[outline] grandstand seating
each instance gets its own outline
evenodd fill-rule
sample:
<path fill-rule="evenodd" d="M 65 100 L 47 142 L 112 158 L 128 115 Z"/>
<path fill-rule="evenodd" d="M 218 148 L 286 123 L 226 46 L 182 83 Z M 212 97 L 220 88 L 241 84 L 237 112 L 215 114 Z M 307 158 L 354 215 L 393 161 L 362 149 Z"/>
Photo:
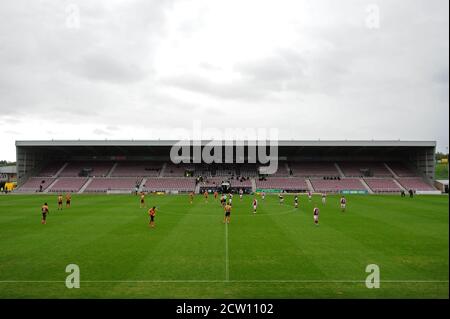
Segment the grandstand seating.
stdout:
<path fill-rule="evenodd" d="M 405 189 L 409 190 L 411 189 L 417 191 L 435 191 L 436 189 L 432 186 L 427 183 L 421 178 L 400 178 L 398 179 L 400 183 Z"/>
<path fill-rule="evenodd" d="M 137 178 L 139 179 L 133 178 L 94 178 L 91 182 L 86 188 L 85 192 L 106 192 L 112 190 L 127 191 L 131 191 L 138 185 L 139 185 L 143 178 Z"/>
<path fill-rule="evenodd" d="M 204 178 L 203 183 L 202 181 L 202 186 L 212 186 L 210 187 L 220 186 L 224 181 L 228 181 L 228 178 L 220 177 L 207 177 L 209 178 Z"/>
<path fill-rule="evenodd" d="M 91 170 L 87 176 L 95 176 L 99 177 L 106 176 L 113 166 L 113 162 L 96 162 L 78 161 L 70 162 L 63 170 L 59 176 L 62 177 L 75 177 L 79 176 L 83 169 Z"/>
<path fill-rule="evenodd" d="M 128 190 L 132 191 L 143 178 L 149 178 L 143 190 L 148 191 L 193 191 L 196 185 L 194 177 L 185 177 L 188 170 L 195 176 L 202 176 L 204 180 L 200 186 L 212 187 L 219 186 L 223 181 L 228 180 L 233 188 L 252 188 L 252 178 L 256 179 L 256 187 L 260 189 L 281 189 L 289 191 L 308 191 L 308 185 L 305 178 L 310 178 L 314 190 L 318 192 L 332 192 L 346 190 L 367 190 L 358 177 L 363 177 L 368 187 L 375 192 L 397 192 L 402 190 L 394 180 L 390 170 L 386 168 L 383 162 L 366 162 L 360 161 L 338 162 L 339 166 L 346 177 L 342 179 L 338 170 L 333 162 L 300 162 L 292 163 L 280 162 L 277 172 L 263 180 L 258 180 L 257 164 L 181 164 L 177 165 L 170 162 L 165 164 L 161 162 L 137 161 L 121 161 L 114 166 L 115 162 L 109 161 L 79 161 L 69 162 L 62 171 L 54 185 L 49 189 L 49 185 L 55 181 L 55 174 L 62 168 L 64 163 L 60 161 L 56 161 L 45 166 L 36 176 L 29 179 L 18 190 L 32 192 L 39 191 L 39 186 L 42 181 L 43 191 L 58 192 L 78 192 L 86 182 L 89 176 L 95 177 L 86 188 L 86 192 L 102 192 L 110 190 Z M 418 190 L 435 190 L 431 186 L 403 163 L 397 162 L 386 163 L 400 177 L 398 180 L 404 188 Z M 362 176 L 365 168 L 373 173 L 373 177 Z M 87 176 L 79 177 L 83 169 L 87 169 Z"/>
<path fill-rule="evenodd" d="M 333 162 L 299 162 L 297 163 L 290 163 L 289 166 L 292 171 L 294 177 L 295 176 L 313 177 L 318 176 L 330 176 L 328 177 L 336 176 L 336 177 L 340 175 L 338 171 Z"/>
<path fill-rule="evenodd" d="M 119 162 L 112 173 L 110 177 L 155 177 L 159 176 L 162 167 L 162 163 L 140 162 Z"/>
<path fill-rule="evenodd" d="M 270 177 L 265 180 L 257 180 L 256 185 L 257 189 L 279 189 L 289 191 L 308 191 L 308 186 L 304 178 Z"/>
<path fill-rule="evenodd" d="M 194 172 L 195 168 L 193 165 L 185 164 L 179 164 L 167 163 L 164 173 L 163 177 L 183 177 L 185 176 L 185 172 L 189 170 Z"/>
<path fill-rule="evenodd" d="M 365 178 L 364 180 L 371 190 L 377 193 L 378 192 L 400 192 L 401 188 L 396 184 L 392 178 Z"/>
<path fill-rule="evenodd" d="M 44 191 L 45 190 L 53 183 L 55 179 L 53 178 L 49 178 L 33 177 L 29 179 L 20 187 L 21 192 L 22 191 L 27 192 L 35 192 L 40 190 L 40 185 L 42 185 L 42 190 Z"/>
<path fill-rule="evenodd" d="M 343 179 L 330 180 L 322 179 L 310 179 L 311 183 L 313 187 L 316 192 L 337 192 L 347 190 L 366 190 L 366 189 L 359 179 L 351 178 L 345 178 Z"/>
<path fill-rule="evenodd" d="M 52 177 L 62 168 L 63 164 L 62 162 L 51 162 L 53 163 L 49 163 L 43 167 L 43 169 L 36 175 L 39 177 Z"/>
<path fill-rule="evenodd" d="M 229 182 L 231 183 L 231 187 L 236 188 L 250 188 L 252 187 L 252 183 L 250 179 L 233 179 Z"/>
<path fill-rule="evenodd" d="M 382 177 L 393 176 L 390 172 L 386 167 L 383 162 L 340 162 L 338 164 L 345 176 L 350 177 L 365 177 L 363 170 L 367 170 L 375 177 Z"/>
<path fill-rule="evenodd" d="M 247 177 L 254 177 L 258 176 L 257 166 L 255 165 L 249 164 L 245 164 L 239 165 L 238 163 L 236 170 L 236 172 L 238 176 Z"/>
<path fill-rule="evenodd" d="M 144 192 L 167 191 L 181 191 L 185 192 L 194 191 L 196 183 L 194 178 L 148 178 L 143 188 Z"/>
<path fill-rule="evenodd" d="M 275 173 L 270 175 L 272 177 L 286 177 L 290 175 L 288 169 L 286 167 L 286 163 L 284 162 L 279 162 L 278 164 L 278 168 L 276 172 Z"/>
<path fill-rule="evenodd" d="M 72 178 L 69 177 L 65 178 L 59 178 L 56 182 L 49 190 L 49 192 L 78 192 L 86 182 L 87 182 L 88 178 L 76 178 L 78 177 Z"/>
<path fill-rule="evenodd" d="M 397 176 L 402 177 L 417 177 L 417 173 L 416 173 L 408 167 L 404 163 L 398 162 L 392 162 L 388 163 L 388 165 L 395 173 Z"/>

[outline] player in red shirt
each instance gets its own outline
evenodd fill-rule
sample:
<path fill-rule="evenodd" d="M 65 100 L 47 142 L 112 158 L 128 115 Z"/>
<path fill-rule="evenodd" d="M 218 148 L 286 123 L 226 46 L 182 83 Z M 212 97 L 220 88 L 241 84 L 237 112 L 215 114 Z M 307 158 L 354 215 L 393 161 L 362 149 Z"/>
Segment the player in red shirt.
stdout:
<path fill-rule="evenodd" d="M 150 218 L 149 227 L 154 228 L 155 224 L 154 220 L 156 213 L 156 208 L 154 205 L 149 211 L 148 213 Z"/>
<path fill-rule="evenodd" d="M 257 210 L 258 202 L 256 198 L 254 198 L 253 201 L 253 209 L 254 209 L 253 213 L 256 214 Z"/>

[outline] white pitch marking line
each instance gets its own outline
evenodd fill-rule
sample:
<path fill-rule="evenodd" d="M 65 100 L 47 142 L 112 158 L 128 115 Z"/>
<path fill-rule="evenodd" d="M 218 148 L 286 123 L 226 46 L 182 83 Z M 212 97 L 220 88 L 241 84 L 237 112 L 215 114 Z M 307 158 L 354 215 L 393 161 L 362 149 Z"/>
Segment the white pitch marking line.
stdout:
<path fill-rule="evenodd" d="M 79 282 L 86 283 L 365 283 L 365 280 L 231 280 L 226 280 L 85 280 Z M 449 280 L 381 280 L 380 283 L 449 283 Z M 59 280 L 53 280 L 55 281 L 47 280 L 37 281 L 15 280 L 6 280 L 4 281 L 0 281 L 0 283 L 65 283 L 65 281 Z"/>
<path fill-rule="evenodd" d="M 229 258 L 228 235 L 228 223 L 226 223 L 225 230 L 225 279 L 228 283 L 229 279 Z"/>

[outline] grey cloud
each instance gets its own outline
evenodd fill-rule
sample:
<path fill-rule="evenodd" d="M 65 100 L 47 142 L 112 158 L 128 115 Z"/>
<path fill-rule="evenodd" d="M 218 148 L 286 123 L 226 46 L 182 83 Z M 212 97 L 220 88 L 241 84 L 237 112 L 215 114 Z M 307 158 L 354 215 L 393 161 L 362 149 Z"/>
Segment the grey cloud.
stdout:
<path fill-rule="evenodd" d="M 50 119 L 57 123 L 79 123 L 81 131 L 85 124 L 99 124 L 93 135 L 122 134 L 121 127 L 190 127 L 193 118 L 199 118 L 218 127 L 231 123 L 238 126 L 257 125 L 287 127 L 297 135 L 291 138 L 333 136 L 341 138 L 394 137 L 405 139 L 438 139 L 440 145 L 448 144 L 448 85 L 449 81 L 448 0 L 377 0 L 381 14 L 381 28 L 369 31 L 364 25 L 365 7 L 374 1 L 346 1 L 320 0 L 309 3 L 318 19 L 317 25 L 306 25 L 301 21 L 292 21 L 293 40 L 288 48 L 274 47 L 262 55 L 247 61 L 237 58 L 233 63 L 239 80 L 226 82 L 215 77 L 223 66 L 213 59 L 199 64 L 201 72 L 188 72 L 166 77 L 156 74 L 155 56 L 172 31 L 169 27 L 175 18 L 171 9 L 180 1 L 88 1 L 21 0 L 3 2 L 0 6 L 0 120 L 4 123 L 26 124 L 28 120 Z M 196 33 L 209 26 L 202 23 L 209 2 L 204 2 L 182 19 L 176 31 L 184 39 L 195 38 Z M 80 9 L 80 29 L 66 27 L 66 5 L 75 3 Z M 231 118 L 230 114 L 240 114 Z"/>

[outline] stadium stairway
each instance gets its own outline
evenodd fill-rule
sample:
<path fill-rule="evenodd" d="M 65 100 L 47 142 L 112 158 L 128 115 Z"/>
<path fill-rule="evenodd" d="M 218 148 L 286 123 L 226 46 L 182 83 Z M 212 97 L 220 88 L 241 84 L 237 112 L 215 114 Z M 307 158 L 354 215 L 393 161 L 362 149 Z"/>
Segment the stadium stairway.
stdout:
<path fill-rule="evenodd" d="M 42 192 L 45 193 L 49 193 L 50 189 L 58 182 L 59 178 L 57 178 Z M 63 168 L 65 167 L 64 165 Z"/>
<path fill-rule="evenodd" d="M 84 192 L 85 190 L 93 180 L 93 177 L 89 177 L 89 178 L 85 184 L 84 182 L 84 184 L 80 189 L 78 192 L 78 194 L 80 194 Z"/>
<path fill-rule="evenodd" d="M 200 192 L 200 186 L 201 186 L 199 182 L 195 187 L 194 193 L 197 194 L 201 193 Z"/>
<path fill-rule="evenodd" d="M 400 178 L 399 177 L 388 165 L 387 163 L 383 163 L 384 165 L 387 169 L 392 175 L 394 177 L 394 181 L 398 182 L 396 180 L 396 179 Z M 398 183 L 399 185 L 400 187 L 400 184 Z M 404 188 L 402 187 L 401 187 L 402 189 Z"/>
<path fill-rule="evenodd" d="M 257 188 L 256 182 L 255 178 L 252 178 L 251 180 L 252 188 L 252 192 L 255 193 Z"/>
<path fill-rule="evenodd" d="M 307 185 L 310 192 L 313 193 L 315 192 L 314 188 L 309 178 L 305 179 Z"/>
<path fill-rule="evenodd" d="M 404 191 L 407 192 L 407 191 L 396 178 L 393 178 L 394 183 Z"/>
<path fill-rule="evenodd" d="M 373 191 L 365 181 L 363 178 L 361 178 L 359 179 L 362 184 L 367 190 L 369 193 L 370 194 L 374 194 L 374 192 Z"/>
<path fill-rule="evenodd" d="M 341 178 L 344 178 L 345 176 L 345 175 L 342 170 L 338 164 L 339 163 L 334 163 L 334 165 L 339 173 Z"/>
<path fill-rule="evenodd" d="M 63 165 L 56 173 L 53 177 L 55 178 L 59 177 L 60 173 L 66 168 L 69 163 L 67 162 L 63 164 Z"/>
<path fill-rule="evenodd" d="M 108 173 L 107 173 L 106 177 L 108 177 L 108 178 L 112 176 L 112 174 L 116 168 L 118 164 L 118 162 L 115 162 Z"/>
<path fill-rule="evenodd" d="M 287 174 L 287 176 L 290 176 L 290 169 L 288 164 L 286 161 L 285 166 L 285 167 Z"/>
<path fill-rule="evenodd" d="M 162 167 L 161 169 L 158 177 L 163 177 L 167 166 L 167 164 L 168 163 L 164 162 Z"/>
<path fill-rule="evenodd" d="M 148 179 L 144 177 L 141 182 L 139 186 L 138 192 L 142 192 L 145 185 L 146 185 L 147 180 Z"/>

